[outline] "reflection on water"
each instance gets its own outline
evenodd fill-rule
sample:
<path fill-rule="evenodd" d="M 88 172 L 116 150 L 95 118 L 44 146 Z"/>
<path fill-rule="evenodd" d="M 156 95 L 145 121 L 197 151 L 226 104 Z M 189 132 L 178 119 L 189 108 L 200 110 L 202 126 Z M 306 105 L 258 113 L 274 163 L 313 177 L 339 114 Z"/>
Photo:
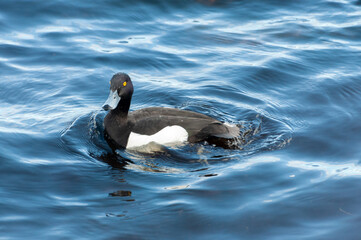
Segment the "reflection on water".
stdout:
<path fill-rule="evenodd" d="M 354 162 L 342 164 L 333 164 L 322 162 L 314 162 L 292 161 L 288 161 L 288 166 L 297 168 L 305 170 L 318 171 L 322 172 L 321 177 L 320 175 L 321 180 L 326 180 L 327 178 L 334 177 L 338 178 L 347 177 L 356 177 L 361 176 L 361 168 L 358 164 Z"/>

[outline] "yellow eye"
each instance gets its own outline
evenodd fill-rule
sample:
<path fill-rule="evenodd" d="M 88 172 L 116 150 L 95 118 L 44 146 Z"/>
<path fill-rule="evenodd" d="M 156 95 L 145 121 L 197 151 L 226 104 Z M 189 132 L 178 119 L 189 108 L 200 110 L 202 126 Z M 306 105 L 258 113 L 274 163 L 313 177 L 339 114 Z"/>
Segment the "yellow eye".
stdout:
<path fill-rule="evenodd" d="M 110 86 L 111 85 L 111 81 L 109 81 Z"/>
<path fill-rule="evenodd" d="M 127 82 L 123 82 L 123 83 L 124 88 L 127 84 Z"/>

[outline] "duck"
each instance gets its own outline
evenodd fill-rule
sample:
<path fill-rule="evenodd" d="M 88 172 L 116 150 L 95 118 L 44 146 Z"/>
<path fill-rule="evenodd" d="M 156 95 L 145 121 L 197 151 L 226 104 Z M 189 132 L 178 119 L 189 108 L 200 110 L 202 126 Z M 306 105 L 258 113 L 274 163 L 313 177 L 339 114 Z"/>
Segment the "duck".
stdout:
<path fill-rule="evenodd" d="M 152 107 L 129 111 L 134 90 L 133 84 L 128 74 L 120 72 L 113 75 L 110 81 L 110 92 L 107 100 L 103 105 L 103 109 L 108 112 L 104 119 L 104 136 L 109 146 L 113 149 L 136 149 L 151 143 L 155 143 L 165 146 L 172 146 L 180 144 L 206 143 L 225 148 L 232 148 L 235 139 L 239 137 L 240 133 L 240 128 L 235 125 L 228 124 L 201 113 L 180 109 L 164 107 Z"/>

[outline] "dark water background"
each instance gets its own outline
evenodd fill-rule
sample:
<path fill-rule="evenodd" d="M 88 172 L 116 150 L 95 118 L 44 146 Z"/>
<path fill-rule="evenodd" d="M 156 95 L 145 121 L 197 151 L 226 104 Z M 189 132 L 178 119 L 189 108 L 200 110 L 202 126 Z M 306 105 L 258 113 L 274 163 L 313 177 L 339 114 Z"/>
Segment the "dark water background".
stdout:
<path fill-rule="evenodd" d="M 360 239 L 361 231 L 361 136 L 361 2 L 349 0 L 289 1 L 210 1 L 116 1 L 45 1 L 0 1 L 0 239 L 212 239 Z M 173 107 L 201 112 L 230 123 L 242 124 L 245 138 L 240 150 L 227 150 L 201 144 L 170 149 L 161 154 L 153 155 L 119 151 L 119 156 L 112 155 L 102 135 L 105 112 L 100 109 L 108 94 L 110 77 L 118 71 L 126 72 L 132 77 L 135 87 L 131 109 L 155 106 Z"/>

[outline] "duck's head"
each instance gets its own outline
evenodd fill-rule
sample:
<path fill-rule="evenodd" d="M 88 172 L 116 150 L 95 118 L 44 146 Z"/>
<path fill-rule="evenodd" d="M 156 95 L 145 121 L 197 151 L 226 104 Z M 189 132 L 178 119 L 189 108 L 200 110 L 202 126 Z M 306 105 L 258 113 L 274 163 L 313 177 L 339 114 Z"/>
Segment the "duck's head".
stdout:
<path fill-rule="evenodd" d="M 133 93 L 133 91 L 134 91 L 132 82 L 130 78 L 127 74 L 123 73 L 116 73 L 112 78 L 110 81 L 110 92 L 109 96 L 107 100 L 103 105 L 103 109 L 107 111 L 109 110 L 116 109 L 121 99 L 128 100 L 129 100 L 129 104 Z"/>

